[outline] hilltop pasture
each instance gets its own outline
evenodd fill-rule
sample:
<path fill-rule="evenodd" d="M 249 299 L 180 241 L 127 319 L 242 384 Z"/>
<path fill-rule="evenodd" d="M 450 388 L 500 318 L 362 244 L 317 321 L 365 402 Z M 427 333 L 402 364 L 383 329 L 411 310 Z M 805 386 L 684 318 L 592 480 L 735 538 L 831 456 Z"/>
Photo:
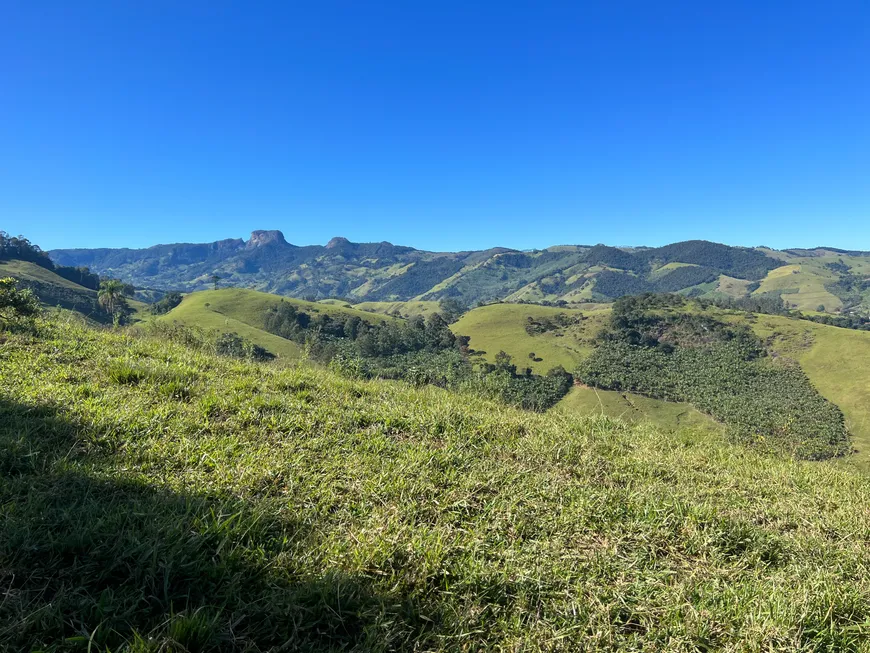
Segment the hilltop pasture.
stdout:
<path fill-rule="evenodd" d="M 728 442 L 712 430 L 687 428 L 675 431 L 603 417 L 579 417 L 558 411 L 540 415 L 432 388 L 350 380 L 304 365 L 259 364 L 218 357 L 145 336 L 86 328 L 74 322 L 41 324 L 35 334 L 4 334 L 0 364 L 0 506 L 0 578 L 13 589 L 0 603 L 0 648 L 18 651 L 165 651 L 518 650 L 531 651 L 632 650 L 867 651 L 870 617 L 870 563 L 865 552 L 870 514 L 870 476 L 826 463 L 799 462 Z"/>
<path fill-rule="evenodd" d="M 310 314 L 322 313 L 330 315 L 354 315 L 369 321 L 380 321 L 394 318 L 378 316 L 355 309 L 348 309 L 340 305 L 309 302 L 246 289 L 231 288 L 197 292 L 186 295 L 181 304 L 159 319 L 163 321 L 217 330 L 224 333 L 234 332 L 273 353 L 287 359 L 298 359 L 303 355 L 300 346 L 296 343 L 268 332 L 263 328 L 267 310 L 278 302 L 285 301 Z"/>
<path fill-rule="evenodd" d="M 468 312 L 452 326 L 453 332 L 471 337 L 470 346 L 476 350 L 485 351 L 484 359 L 493 362 L 498 351 L 504 351 L 513 357 L 515 363 L 522 367 L 530 366 L 535 373 L 543 373 L 556 366 L 561 366 L 570 371 L 591 351 L 591 340 L 605 323 L 609 313 L 608 309 L 586 311 L 529 304 L 501 303 L 479 307 Z M 570 330 L 570 334 L 546 333 L 533 337 L 525 330 L 529 320 L 552 318 L 562 313 L 572 318 L 586 318 Z M 529 359 L 529 353 L 534 353 L 540 361 Z"/>

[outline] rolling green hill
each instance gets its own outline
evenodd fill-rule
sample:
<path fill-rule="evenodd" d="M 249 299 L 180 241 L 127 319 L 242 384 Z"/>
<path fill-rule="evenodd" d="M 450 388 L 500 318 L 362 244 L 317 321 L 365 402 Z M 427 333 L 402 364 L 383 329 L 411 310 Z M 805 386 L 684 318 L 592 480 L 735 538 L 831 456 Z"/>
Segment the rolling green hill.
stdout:
<path fill-rule="evenodd" d="M 169 322 L 176 322 L 190 326 L 196 326 L 228 333 L 234 332 L 282 358 L 297 359 L 302 356 L 300 345 L 264 330 L 264 319 L 269 308 L 282 301 L 288 302 L 310 314 L 323 313 L 330 315 L 353 315 L 370 322 L 394 319 L 392 317 L 377 315 L 361 310 L 344 308 L 344 304 L 332 304 L 308 302 L 245 289 L 221 289 L 191 293 L 185 296 L 181 304 L 158 320 Z"/>
<path fill-rule="evenodd" d="M 543 373 L 556 366 L 561 366 L 570 371 L 591 351 L 591 341 L 609 317 L 609 309 L 582 311 L 528 304 L 515 304 L 505 303 L 488 305 L 471 310 L 450 327 L 455 333 L 470 336 L 470 346 L 476 350 L 486 352 L 484 358 L 492 363 L 498 351 L 504 351 L 513 357 L 515 363 L 521 367 L 531 367 L 535 373 Z M 587 318 L 568 329 L 532 336 L 526 330 L 530 320 L 541 320 L 555 317 L 561 314 L 574 318 Z M 537 361 L 529 358 L 530 353 L 536 354 Z"/>
<path fill-rule="evenodd" d="M 218 357 L 150 337 L 48 322 L 31 334 L 4 334 L 0 368 L 0 576 L 9 590 L 0 603 L 0 648 L 12 651 L 266 651 L 415 650 L 866 651 L 870 613 L 870 563 L 866 554 L 870 476 L 827 463 L 798 462 L 727 442 L 712 430 L 685 428 L 672 431 L 600 417 L 581 418 L 556 411 L 540 415 L 433 388 L 412 389 L 404 384 L 352 381 L 312 367 L 252 363 Z"/>
<path fill-rule="evenodd" d="M 843 410 L 857 453 L 844 461 L 870 470 L 870 332 L 846 329 L 780 316 L 748 314 L 711 307 L 709 315 L 734 323 L 749 325 L 756 334 L 767 341 L 773 352 L 796 360 L 820 393 Z M 540 319 L 558 314 L 577 315 L 575 311 L 529 305 L 500 304 L 473 309 L 452 327 L 455 332 L 470 335 L 472 348 L 486 351 L 486 358 L 491 361 L 499 350 L 505 350 L 521 366 L 530 365 L 539 374 L 557 364 L 571 370 L 593 350 L 592 340 L 609 318 L 609 310 L 581 311 L 589 319 L 576 326 L 532 336 L 525 328 L 529 317 Z M 629 394 L 628 399 L 636 409 L 631 407 L 616 393 L 609 395 L 576 388 L 561 404 L 562 408 L 574 408 L 583 412 L 601 412 L 613 416 L 633 416 L 645 412 L 657 424 L 673 429 L 678 423 L 670 410 L 656 411 L 649 399 Z M 545 360 L 537 363 L 528 360 L 528 352 L 533 352 Z"/>
<path fill-rule="evenodd" d="M 46 307 L 60 307 L 78 312 L 92 319 L 104 322 L 111 319 L 97 304 L 97 291 L 82 286 L 60 276 L 53 271 L 29 261 L 4 259 L 0 261 L 0 277 L 12 277 L 18 279 L 21 285 L 31 289 Z M 127 299 L 128 304 L 133 312 L 130 317 L 133 322 L 143 319 L 147 314 L 147 304 L 133 299 Z"/>

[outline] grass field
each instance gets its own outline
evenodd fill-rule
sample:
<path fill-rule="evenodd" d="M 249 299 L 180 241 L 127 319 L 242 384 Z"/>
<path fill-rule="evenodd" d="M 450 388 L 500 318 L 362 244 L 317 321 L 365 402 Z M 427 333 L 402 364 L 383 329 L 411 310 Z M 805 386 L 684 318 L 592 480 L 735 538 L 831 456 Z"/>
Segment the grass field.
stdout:
<path fill-rule="evenodd" d="M 673 403 L 650 398 L 630 393 L 602 390 L 583 386 L 575 386 L 553 410 L 562 411 L 577 415 L 603 415 L 620 419 L 632 423 L 648 422 L 665 431 L 673 431 L 688 429 L 694 432 L 703 431 L 722 434 L 723 430 L 720 425 L 688 404 Z"/>
<path fill-rule="evenodd" d="M 72 290 L 79 291 L 91 294 L 95 297 L 96 291 L 88 289 L 64 278 L 45 268 L 37 265 L 29 261 L 13 260 L 0 260 L 0 277 L 4 277 L 9 276 L 25 280 L 29 280 L 52 284 Z"/>
<path fill-rule="evenodd" d="M 426 316 L 435 312 L 439 312 L 439 302 L 435 301 L 415 301 L 396 302 L 363 302 L 355 305 L 355 309 L 376 313 L 393 315 L 397 313 L 404 318 L 408 318 L 418 315 Z"/>
<path fill-rule="evenodd" d="M 353 382 L 309 367 L 263 365 L 218 358 L 147 338 L 71 325 L 44 325 L 38 335 L 3 335 L 0 347 L 0 539 L 0 649 L 12 651 L 366 651 L 867 651 L 870 631 L 870 560 L 865 553 L 870 517 L 870 477 L 852 470 L 774 457 L 732 444 L 705 429 L 671 431 L 599 417 L 526 413 L 432 388 L 416 390 L 399 383 Z"/>
<path fill-rule="evenodd" d="M 472 310 L 451 326 L 455 333 L 471 336 L 470 346 L 475 349 L 486 351 L 485 359 L 492 361 L 501 349 L 511 355 L 519 367 L 531 366 L 535 373 L 543 373 L 559 364 L 567 370 L 573 370 L 578 362 L 592 350 L 589 341 L 600 329 L 609 315 L 609 310 L 580 311 L 569 309 L 523 304 L 502 303 L 484 306 Z M 581 326 L 571 329 L 570 334 L 559 337 L 552 333 L 530 336 L 525 329 L 528 317 L 539 318 L 551 317 L 561 313 L 573 316 L 583 315 L 588 317 Z M 534 353 L 542 361 L 536 362 L 529 359 L 529 353 Z"/>
<path fill-rule="evenodd" d="M 747 295 L 747 288 L 750 283 L 749 281 L 732 277 L 725 275 L 720 275 L 715 291 L 732 298 L 739 298 Z"/>
<path fill-rule="evenodd" d="M 789 307 L 801 310 L 816 310 L 819 305 L 824 305 L 826 312 L 834 312 L 840 309 L 843 305 L 840 299 L 825 289 L 825 284 L 835 282 L 837 277 L 834 273 L 823 268 L 823 263 L 801 259 L 801 263 L 794 263 L 774 269 L 763 279 L 755 294 L 759 294 L 772 292 L 781 293 L 783 299 Z"/>

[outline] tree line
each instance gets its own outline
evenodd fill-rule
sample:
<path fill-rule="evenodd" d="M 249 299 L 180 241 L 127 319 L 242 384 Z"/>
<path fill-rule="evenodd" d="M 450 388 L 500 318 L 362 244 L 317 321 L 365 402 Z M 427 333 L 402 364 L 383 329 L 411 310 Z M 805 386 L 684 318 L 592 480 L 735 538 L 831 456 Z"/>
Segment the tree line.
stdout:
<path fill-rule="evenodd" d="M 567 393 L 573 382 L 572 376 L 562 368 L 555 368 L 545 375 L 535 375 L 530 368 L 518 368 L 506 353 L 500 352 L 495 358 L 495 364 L 481 360 L 482 353 L 469 348 L 469 336 L 454 335 L 442 313 L 431 313 L 427 317 L 415 316 L 407 320 L 366 321 L 355 315 L 318 313 L 313 315 L 283 300 L 268 309 L 264 319 L 264 328 L 274 334 L 302 344 L 311 358 L 351 376 L 403 380 L 419 385 L 430 384 L 445 388 L 470 391 L 497 398 L 509 404 L 532 410 L 543 411 L 553 405 Z"/>

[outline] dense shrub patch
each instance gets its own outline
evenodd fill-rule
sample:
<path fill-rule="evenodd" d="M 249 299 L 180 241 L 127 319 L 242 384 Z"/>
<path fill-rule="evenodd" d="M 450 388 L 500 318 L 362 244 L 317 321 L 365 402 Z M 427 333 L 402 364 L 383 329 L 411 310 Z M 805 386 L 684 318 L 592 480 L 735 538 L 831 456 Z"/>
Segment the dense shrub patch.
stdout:
<path fill-rule="evenodd" d="M 705 315 L 679 312 L 685 300 L 675 296 L 625 298 L 615 303 L 610 325 L 600 337 L 599 347 L 577 370 L 578 378 L 588 384 L 605 389 L 630 391 L 667 400 L 688 402 L 726 424 L 735 437 L 751 442 L 768 443 L 802 458 L 819 459 L 846 454 L 850 449 L 842 411 L 818 393 L 798 366 L 787 361 L 775 361 L 766 357 L 762 344 L 748 329 L 729 326 Z"/>

